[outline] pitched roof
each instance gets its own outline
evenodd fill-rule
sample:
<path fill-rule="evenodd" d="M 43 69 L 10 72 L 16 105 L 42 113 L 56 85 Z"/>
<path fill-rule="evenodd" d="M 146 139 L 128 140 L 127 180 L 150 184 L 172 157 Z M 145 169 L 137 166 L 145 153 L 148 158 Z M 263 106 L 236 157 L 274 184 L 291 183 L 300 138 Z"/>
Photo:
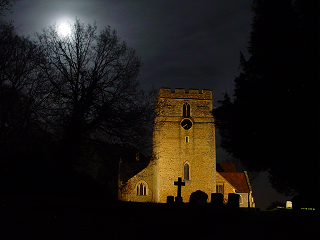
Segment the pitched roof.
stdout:
<path fill-rule="evenodd" d="M 148 163 L 142 162 L 127 162 L 123 161 L 125 162 L 121 162 L 119 168 L 120 180 L 124 182 L 124 183 L 128 181 L 129 179 L 137 174 L 147 167 Z"/>
<path fill-rule="evenodd" d="M 241 193 L 250 193 L 249 188 L 247 183 L 246 178 L 244 173 L 230 172 L 219 172 L 220 175 L 224 178 L 235 188 L 236 188 L 236 192 Z"/>
<path fill-rule="evenodd" d="M 230 172 L 237 173 L 237 172 L 236 168 L 234 164 L 221 164 L 217 163 L 216 169 L 217 167 L 217 172 Z"/>

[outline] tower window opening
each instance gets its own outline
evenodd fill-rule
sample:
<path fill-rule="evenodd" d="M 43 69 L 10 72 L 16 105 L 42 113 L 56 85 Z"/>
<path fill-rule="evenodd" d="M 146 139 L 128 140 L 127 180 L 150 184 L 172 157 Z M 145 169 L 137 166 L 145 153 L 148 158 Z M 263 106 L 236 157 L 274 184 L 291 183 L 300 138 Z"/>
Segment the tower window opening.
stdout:
<path fill-rule="evenodd" d="M 190 180 L 190 172 L 189 165 L 187 162 L 184 166 L 184 180 Z"/>
<path fill-rule="evenodd" d="M 190 105 L 187 103 L 186 102 L 183 106 L 183 117 L 190 117 Z"/>
<path fill-rule="evenodd" d="M 187 144 L 189 141 L 189 137 L 187 135 L 186 138 L 185 137 Z"/>

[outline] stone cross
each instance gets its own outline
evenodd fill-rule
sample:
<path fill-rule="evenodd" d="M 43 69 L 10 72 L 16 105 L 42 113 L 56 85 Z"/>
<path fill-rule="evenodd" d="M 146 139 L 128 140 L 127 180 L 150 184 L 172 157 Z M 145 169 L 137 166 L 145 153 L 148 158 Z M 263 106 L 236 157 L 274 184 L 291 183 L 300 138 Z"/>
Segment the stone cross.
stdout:
<path fill-rule="evenodd" d="M 182 182 L 181 177 L 178 177 L 178 181 L 175 181 L 174 184 L 175 185 L 179 186 L 178 187 L 176 201 L 178 202 L 182 202 L 181 191 L 181 186 L 185 186 L 185 182 Z"/>

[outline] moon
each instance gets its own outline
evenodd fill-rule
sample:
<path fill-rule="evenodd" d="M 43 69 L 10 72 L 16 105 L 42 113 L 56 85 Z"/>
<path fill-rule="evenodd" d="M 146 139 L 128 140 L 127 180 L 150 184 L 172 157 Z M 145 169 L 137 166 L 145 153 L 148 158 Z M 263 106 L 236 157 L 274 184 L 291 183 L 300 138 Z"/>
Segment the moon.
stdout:
<path fill-rule="evenodd" d="M 58 28 L 58 30 L 59 34 L 63 36 L 64 37 L 65 37 L 71 34 L 71 29 L 69 25 L 65 23 L 61 23 Z"/>

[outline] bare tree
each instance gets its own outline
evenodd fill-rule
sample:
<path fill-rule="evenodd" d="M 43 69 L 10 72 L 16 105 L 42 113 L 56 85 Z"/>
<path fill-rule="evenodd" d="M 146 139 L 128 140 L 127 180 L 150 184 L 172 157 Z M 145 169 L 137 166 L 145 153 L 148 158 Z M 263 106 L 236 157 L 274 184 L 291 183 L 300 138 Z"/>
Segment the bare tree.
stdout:
<path fill-rule="evenodd" d="M 63 37 L 59 32 L 57 26 L 50 27 L 37 34 L 38 39 L 45 58 L 40 65 L 44 77 L 50 85 L 50 99 L 47 103 L 47 118 L 52 122 L 58 122 L 62 124 L 61 138 L 65 140 L 69 150 L 75 150 L 82 141 L 91 140 L 101 140 L 111 143 L 121 143 L 135 145 L 142 145 L 145 138 L 143 137 L 146 133 L 152 110 L 150 96 L 140 89 L 137 78 L 141 64 L 140 58 L 136 54 L 134 50 L 126 45 L 110 27 L 106 27 L 98 34 L 96 25 L 86 25 L 78 19 L 70 26 L 71 34 Z"/>
<path fill-rule="evenodd" d="M 36 44 L 27 38 L 18 36 L 15 32 L 12 23 L 0 23 L 0 97 L 0 117 L 1 147 L 5 147 L 7 142 L 9 139 L 17 141 L 22 131 L 30 131 L 30 124 L 37 118 L 36 113 L 38 108 L 41 104 L 42 99 L 42 95 L 44 91 L 44 86 L 39 77 L 38 64 L 41 54 Z"/>
<path fill-rule="evenodd" d="M 11 12 L 11 10 L 13 6 L 13 4 L 18 0 L 0 0 L 0 16 L 6 15 L 5 14 L 5 12 Z"/>

